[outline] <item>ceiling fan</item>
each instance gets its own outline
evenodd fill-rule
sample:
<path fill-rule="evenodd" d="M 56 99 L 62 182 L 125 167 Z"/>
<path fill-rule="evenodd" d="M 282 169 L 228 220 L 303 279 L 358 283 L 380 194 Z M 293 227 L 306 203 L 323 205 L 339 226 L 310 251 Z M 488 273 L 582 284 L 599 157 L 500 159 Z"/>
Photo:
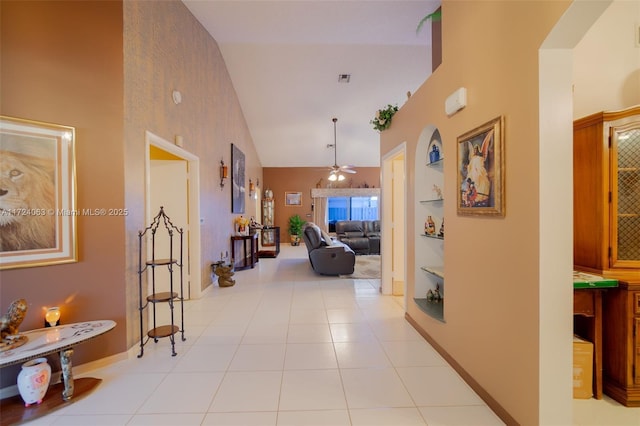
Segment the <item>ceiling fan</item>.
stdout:
<path fill-rule="evenodd" d="M 355 167 L 351 165 L 337 166 L 337 135 L 336 128 L 337 118 L 333 118 L 332 120 L 334 124 L 334 145 L 327 145 L 334 148 L 334 165 L 330 169 L 330 174 L 328 178 L 329 181 L 343 181 L 346 177 L 340 172 L 356 174 L 357 172 L 351 168 Z"/>

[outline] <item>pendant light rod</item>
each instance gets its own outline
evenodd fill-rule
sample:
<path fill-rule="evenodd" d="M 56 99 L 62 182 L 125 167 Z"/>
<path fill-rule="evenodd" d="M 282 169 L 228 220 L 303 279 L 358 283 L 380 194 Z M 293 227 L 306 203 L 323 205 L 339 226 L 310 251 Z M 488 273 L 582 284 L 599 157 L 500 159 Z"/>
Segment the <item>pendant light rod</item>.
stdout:
<path fill-rule="evenodd" d="M 334 117 L 332 120 L 334 124 L 334 166 L 337 167 L 337 135 L 336 124 L 338 119 Z"/>

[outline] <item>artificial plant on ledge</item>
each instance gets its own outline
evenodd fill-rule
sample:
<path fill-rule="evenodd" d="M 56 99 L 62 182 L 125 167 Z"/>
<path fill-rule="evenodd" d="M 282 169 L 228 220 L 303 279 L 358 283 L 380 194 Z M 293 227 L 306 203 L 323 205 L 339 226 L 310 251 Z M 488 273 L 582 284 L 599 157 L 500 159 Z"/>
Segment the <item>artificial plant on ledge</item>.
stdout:
<path fill-rule="evenodd" d="M 374 119 L 370 121 L 370 124 L 373 124 L 373 128 L 378 131 L 382 131 L 386 129 L 390 126 L 393 115 L 398 111 L 398 106 L 393 106 L 389 104 L 386 108 L 378 110 Z"/>
<path fill-rule="evenodd" d="M 436 11 L 423 17 L 421 21 L 419 23 L 416 29 L 416 33 L 417 35 L 420 31 L 423 25 L 427 20 L 432 19 L 432 23 L 434 21 L 440 21 L 442 17 L 441 8 L 438 8 Z"/>

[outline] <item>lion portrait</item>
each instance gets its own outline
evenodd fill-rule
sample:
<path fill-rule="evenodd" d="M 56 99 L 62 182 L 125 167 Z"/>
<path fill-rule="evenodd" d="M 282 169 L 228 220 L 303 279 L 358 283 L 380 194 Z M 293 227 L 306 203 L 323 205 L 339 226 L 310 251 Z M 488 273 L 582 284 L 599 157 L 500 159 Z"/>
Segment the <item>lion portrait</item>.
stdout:
<path fill-rule="evenodd" d="M 52 212 L 55 207 L 55 165 L 53 159 L 38 157 L 12 151 L 0 150 L 0 251 L 14 251 L 52 248 L 56 246 L 55 216 Z"/>

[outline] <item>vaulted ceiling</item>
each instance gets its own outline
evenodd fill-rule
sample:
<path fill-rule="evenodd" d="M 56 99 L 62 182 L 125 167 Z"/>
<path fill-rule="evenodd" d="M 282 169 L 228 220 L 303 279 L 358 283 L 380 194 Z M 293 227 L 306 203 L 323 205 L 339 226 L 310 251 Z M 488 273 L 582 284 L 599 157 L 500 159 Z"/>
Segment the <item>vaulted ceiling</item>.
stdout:
<path fill-rule="evenodd" d="M 263 167 L 328 167 L 334 163 L 334 150 L 326 146 L 334 143 L 333 117 L 337 117 L 337 163 L 363 167 L 379 166 L 379 134 L 369 123 L 377 110 L 389 104 L 401 106 L 407 100 L 407 92 L 414 92 L 431 74 L 431 34 L 429 24 L 417 33 L 416 28 L 421 19 L 439 7 L 439 1 L 329 0 L 276 1 L 264 0 L 182 0 L 187 7 L 218 43 L 237 94 Z M 339 76 L 345 74 L 350 76 L 349 83 L 339 82 Z"/>

